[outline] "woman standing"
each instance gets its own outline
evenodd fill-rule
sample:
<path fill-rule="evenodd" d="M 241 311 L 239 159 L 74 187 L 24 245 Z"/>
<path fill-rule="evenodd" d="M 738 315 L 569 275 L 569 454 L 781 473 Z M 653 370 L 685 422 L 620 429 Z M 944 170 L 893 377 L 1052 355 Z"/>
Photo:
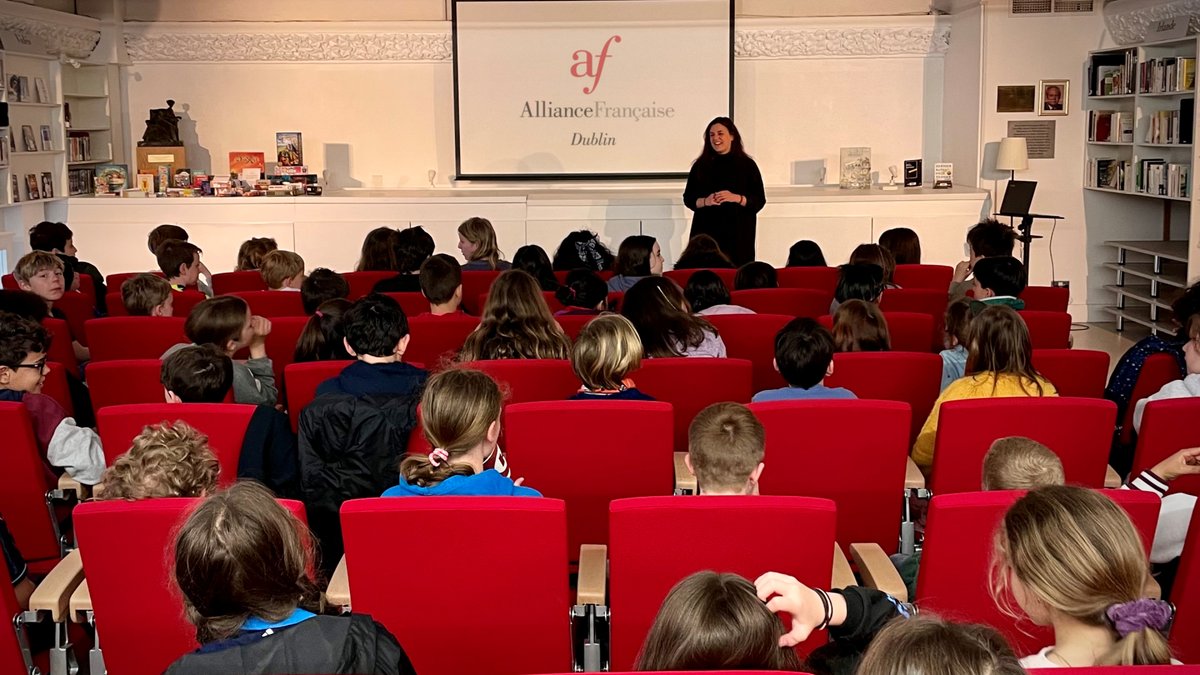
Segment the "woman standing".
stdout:
<path fill-rule="evenodd" d="M 708 125 L 702 153 L 694 162 L 689 174 L 683 198 L 685 206 L 695 212 L 689 239 L 705 233 L 714 238 L 722 251 L 728 254 L 737 267 L 755 260 L 756 214 L 762 209 L 766 201 L 761 174 L 754 160 L 744 152 L 741 135 L 730 118 L 718 116 Z"/>

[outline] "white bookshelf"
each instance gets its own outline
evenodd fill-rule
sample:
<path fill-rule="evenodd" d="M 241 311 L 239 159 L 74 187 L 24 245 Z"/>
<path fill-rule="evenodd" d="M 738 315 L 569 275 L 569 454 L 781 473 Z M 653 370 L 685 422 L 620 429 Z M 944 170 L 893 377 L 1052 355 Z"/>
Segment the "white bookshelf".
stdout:
<path fill-rule="evenodd" d="M 108 67 L 103 65 L 82 65 L 78 67 L 64 67 L 62 71 L 64 103 L 71 114 L 66 132 L 67 144 L 67 171 L 65 186 L 71 195 L 91 194 L 92 190 L 91 176 L 96 166 L 112 162 L 114 143 L 111 104 L 109 94 Z"/>

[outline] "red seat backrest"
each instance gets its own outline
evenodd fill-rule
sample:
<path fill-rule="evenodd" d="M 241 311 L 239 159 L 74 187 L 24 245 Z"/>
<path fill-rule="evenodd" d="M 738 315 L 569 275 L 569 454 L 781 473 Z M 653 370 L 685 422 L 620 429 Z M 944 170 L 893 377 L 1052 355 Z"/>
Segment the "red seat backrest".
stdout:
<path fill-rule="evenodd" d="M 930 264 L 899 264 L 895 267 L 893 281 L 896 285 L 906 289 L 910 288 L 936 290 L 946 294 L 953 279 L 953 268 L 949 266 Z"/>
<path fill-rule="evenodd" d="M 1157 392 L 1169 382 L 1181 379 L 1184 374 L 1176 358 L 1170 353 L 1155 353 L 1145 358 L 1136 380 L 1127 406 L 1122 417 L 1120 441 L 1125 444 L 1132 443 L 1134 433 L 1133 418 L 1136 402 Z"/>
<path fill-rule="evenodd" d="M 892 401 L 840 400 L 785 401 L 750 404 L 750 409 L 764 426 L 766 438 L 765 470 L 759 482 L 761 494 L 819 497 L 833 500 L 837 504 L 838 516 L 837 541 L 846 551 L 851 543 L 877 543 L 889 554 L 897 552 L 900 530 L 896 507 L 899 495 L 903 494 L 909 445 L 911 411 L 908 404 Z M 845 433 L 845 429 L 855 429 L 855 433 Z M 854 476 L 853 480 L 834 478 Z"/>
<path fill-rule="evenodd" d="M 1143 470 L 1151 468 L 1159 462 L 1182 449 L 1200 447 L 1200 424 L 1196 424 L 1200 416 L 1200 398 L 1180 398 L 1152 401 L 1146 404 L 1134 454 L 1133 469 L 1134 476 Z M 1175 493 L 1186 493 L 1200 497 L 1200 476 L 1189 475 L 1179 477 L 1170 483 L 1170 492 Z"/>
<path fill-rule="evenodd" d="M 197 291 L 184 291 L 182 292 L 173 292 L 173 309 L 172 316 L 186 319 L 195 306 L 206 299 L 205 295 Z M 106 304 L 109 317 L 125 317 L 129 315 L 123 301 L 122 294 L 118 291 L 106 294 Z"/>
<path fill-rule="evenodd" d="M 680 581 L 693 573 L 705 570 L 738 574 L 752 581 L 768 570 L 790 575 L 809 586 L 826 587 L 831 579 L 836 513 L 834 502 L 813 498 L 766 496 L 696 496 L 622 499 L 610 505 L 609 594 L 612 620 L 611 641 L 612 670 L 630 669 L 665 596 Z M 823 633 L 812 637 L 802 646 L 805 652 L 825 641 Z"/>
<path fill-rule="evenodd" d="M 1019 298 L 1025 302 L 1025 311 L 1068 312 L 1070 289 L 1047 286 L 1027 286 L 1023 292 L 1019 294 Z"/>
<path fill-rule="evenodd" d="M 543 291 L 542 295 L 551 313 L 553 313 L 565 308 L 565 306 L 558 300 L 554 291 Z"/>
<path fill-rule="evenodd" d="M 1068 349 L 1072 346 L 1070 336 L 1072 320 L 1070 314 L 1062 312 L 1022 310 L 1018 313 L 1025 322 L 1029 332 L 1031 343 L 1034 349 Z"/>
<path fill-rule="evenodd" d="M 1176 605 L 1177 611 L 1170 636 L 1172 649 L 1176 657 L 1181 661 L 1195 663 L 1200 662 L 1200 642 L 1196 638 L 1200 633 L 1200 510 L 1194 510 L 1171 592 L 1170 600 Z"/>
<path fill-rule="evenodd" d="M 476 316 L 481 316 L 483 308 L 483 301 L 487 296 L 492 284 L 501 273 L 500 271 L 463 271 L 462 276 L 462 289 L 463 307 L 466 312 Z"/>
<path fill-rule="evenodd" d="M 1109 353 L 1103 351 L 1076 349 L 1034 349 L 1033 354 L 1033 364 L 1037 372 L 1053 384 L 1061 396 L 1096 398 L 1103 398 L 1110 361 Z"/>
<path fill-rule="evenodd" d="M 60 404 L 68 416 L 75 417 L 74 403 L 71 397 L 65 366 L 59 363 L 51 361 L 47 363 L 49 370 L 45 376 L 40 393 L 50 397 Z"/>
<path fill-rule="evenodd" d="M 18 641 L 18 632 L 5 626 L 5 630 L 0 631 L 0 667 L 4 672 L 19 673 L 27 672 L 21 645 Z M 18 602 L 15 594 L 11 577 L 8 571 L 10 564 L 4 556 L 4 552 L 0 550 L 0 586 L 0 615 L 7 621 L 14 620 L 22 614 L 23 609 Z"/>
<path fill-rule="evenodd" d="M 94 300 L 78 292 L 65 292 L 61 298 L 54 303 L 54 307 L 65 315 L 67 323 L 70 329 L 72 338 L 84 346 L 88 344 L 84 329 L 85 322 L 96 317 L 94 309 Z"/>
<path fill-rule="evenodd" d="M 892 351 L 930 353 L 930 338 L 936 325 L 934 318 L 924 313 L 891 311 L 883 312 L 885 321 L 888 327 L 891 347 Z"/>
<path fill-rule="evenodd" d="M 390 271 L 369 271 L 367 272 L 349 272 L 342 275 L 348 283 L 349 289 L 349 293 L 347 299 L 354 301 L 371 293 L 376 283 L 395 276 L 398 272 Z"/>
<path fill-rule="evenodd" d="M 424 675 L 457 675 L 467 673 L 509 675 L 568 670 L 571 666 L 565 508 L 560 500 L 515 497 L 409 497 L 350 500 L 340 508 L 348 574 L 352 584 L 354 612 L 370 614 L 400 640 L 416 671 Z M 441 533 L 423 538 L 418 555 L 402 537 L 379 537 L 384 532 Z M 480 579 L 481 574 L 493 580 L 475 584 L 443 584 L 433 579 Z M 471 635 L 470 648 L 463 648 L 462 635 Z"/>
<path fill-rule="evenodd" d="M 835 291 L 839 275 L 838 269 L 834 267 L 788 267 L 777 269 L 777 280 L 780 288 L 806 288 L 818 290 L 828 293 L 831 300 Z"/>
<path fill-rule="evenodd" d="M 1200 675 L 1200 665 L 1164 665 L 1162 666 L 1112 666 L 1072 667 L 1072 675 Z M 1031 675 L 1059 675 L 1060 669 L 1056 668 L 1032 668 L 1025 671 Z M 1174 649 L 1175 654 L 1178 658 L 1181 654 L 1179 649 Z"/>
<path fill-rule="evenodd" d="M 88 385 L 94 411 L 98 411 L 108 406 L 144 403 L 164 403 L 164 388 L 161 382 L 161 370 L 162 362 L 158 359 L 138 359 L 134 360 L 117 360 L 97 362 L 88 366 Z"/>
<path fill-rule="evenodd" d="M 150 271 L 146 272 L 136 272 L 116 273 L 107 275 L 105 279 L 107 288 L 111 292 L 120 292 L 122 284 L 129 279 L 144 273 L 149 273 L 159 277 L 165 278 L 164 274 L 160 271 Z"/>
<path fill-rule="evenodd" d="M 914 441 L 939 396 L 942 371 L 942 359 L 937 355 L 926 353 L 900 352 L 856 352 L 834 354 L 834 374 L 826 378 L 825 384 L 830 387 L 843 387 L 850 390 L 860 399 L 869 399 L 904 402 L 910 405 L 911 413 L 910 443 Z"/>
<path fill-rule="evenodd" d="M 286 384 L 284 377 L 286 367 L 294 362 L 295 348 L 302 333 L 310 318 L 305 316 L 288 316 L 271 319 L 272 327 L 264 342 L 267 356 L 271 359 L 278 389 L 280 393 L 280 402 L 284 397 L 284 388 Z"/>
<path fill-rule="evenodd" d="M 176 344 L 190 342 L 184 334 L 185 317 L 115 317 L 96 319 L 87 322 L 86 329 L 90 338 L 91 361 L 99 361 L 125 359 L 160 359 L 169 348 Z"/>
<path fill-rule="evenodd" d="M 112 406 L 101 409 L 97 414 L 97 427 L 105 452 L 106 463 L 111 466 L 118 457 L 127 452 L 133 440 L 146 426 L 182 420 L 208 437 L 208 443 L 220 463 L 220 485 L 228 486 L 237 480 L 238 464 L 246 430 L 256 407 L 252 405 L 221 403 L 217 404 L 199 403 L 167 404 L 156 403 Z"/>
<path fill-rule="evenodd" d="M 343 360 L 341 361 L 322 361 L 290 364 L 285 368 L 286 394 L 286 404 L 293 431 L 297 431 L 300 413 L 315 397 L 317 388 L 321 383 L 338 375 L 343 369 L 355 361 Z"/>
<path fill-rule="evenodd" d="M 13 538 L 26 561 L 32 564 L 41 561 L 57 561 L 61 554 L 45 499 L 46 492 L 52 488 L 52 475 L 44 461 L 36 439 L 28 412 L 22 403 L 0 402 L 0 428 L 4 429 L 3 471 L 0 471 L 0 510 Z"/>
<path fill-rule="evenodd" d="M 508 359 L 470 362 L 466 367 L 483 371 L 493 378 L 506 393 L 505 404 L 546 401 L 563 401 L 577 392 L 581 385 L 574 373 L 570 361 L 563 359 Z"/>
<path fill-rule="evenodd" d="M 79 281 L 78 292 L 88 298 L 94 308 L 96 303 L 97 297 L 95 282 L 91 275 L 85 274 L 78 274 Z"/>
<path fill-rule="evenodd" d="M 230 294 L 249 291 L 264 291 L 269 290 L 260 271 L 255 270 L 249 271 L 237 271 L 213 274 L 212 280 L 213 292 L 218 295 Z"/>
<path fill-rule="evenodd" d="M 1058 397 L 1015 397 L 950 401 L 942 404 L 938 422 L 932 471 L 928 485 L 935 494 L 976 491 L 980 489 L 983 457 L 996 439 L 1011 436 L 1024 436 L 1045 444 L 1061 458 L 1067 483 L 1097 488 L 1103 487 L 1116 414 L 1115 403 L 1105 400 Z"/>
<path fill-rule="evenodd" d="M 683 270 L 673 270 L 664 272 L 662 275 L 672 280 L 682 288 L 686 288 L 689 278 L 700 269 L 685 269 Z M 734 280 L 736 276 L 737 269 L 721 268 L 713 268 L 707 270 L 716 274 L 731 292 L 734 287 Z"/>
<path fill-rule="evenodd" d="M 774 345 L 775 335 L 789 322 L 795 317 L 767 314 L 755 314 L 753 315 L 717 315 L 704 317 L 717 328 L 726 346 L 728 358 L 749 359 L 753 365 L 753 388 L 755 392 L 786 386 L 786 383 L 774 367 Z"/>
<path fill-rule="evenodd" d="M 10 274 L 4 274 L 0 279 L 0 285 L 5 290 L 20 290 L 19 285 L 13 274 L 9 273 Z"/>
<path fill-rule="evenodd" d="M 405 354 L 405 361 L 424 363 L 430 370 L 438 370 L 447 359 L 452 361 L 457 355 L 466 339 L 479 325 L 478 318 L 465 315 L 435 317 L 431 316 L 416 317 L 409 320 L 411 338 Z"/>
<path fill-rule="evenodd" d="M 390 292 L 382 294 L 395 300 L 399 303 L 407 318 L 411 319 L 416 316 L 430 312 L 430 301 L 420 292 Z"/>
<path fill-rule="evenodd" d="M 300 292 L 284 291 L 264 291 L 246 291 L 238 292 L 231 294 L 242 298 L 247 302 L 253 315 L 262 316 L 267 318 L 284 317 L 306 317 L 303 306 Z"/>
<path fill-rule="evenodd" d="M 554 273 L 556 280 L 561 284 L 566 283 L 567 278 L 571 270 L 556 270 Z M 597 275 L 606 282 L 615 274 L 610 270 L 596 272 Z"/>
<path fill-rule="evenodd" d="M 944 318 L 946 308 L 948 304 L 948 291 L 918 288 L 885 289 L 879 303 L 881 309 L 886 315 L 895 312 L 911 312 L 927 314 L 933 317 L 934 323 L 930 346 L 932 350 L 939 351 L 943 348 Z"/>
<path fill-rule="evenodd" d="M 638 389 L 658 400 L 671 403 L 674 413 L 674 446 L 677 451 L 686 451 L 688 446 L 688 433 L 692 420 L 701 410 L 715 403 L 729 401 L 747 404 L 753 394 L 752 385 L 753 366 L 750 361 L 742 359 L 656 358 L 642 360 L 640 369 L 631 375 Z"/>
<path fill-rule="evenodd" d="M 817 317 L 828 313 L 833 296 L 820 290 L 800 288 L 775 288 L 732 291 L 731 296 L 731 304 L 748 308 L 758 313 L 808 317 Z"/>
<path fill-rule="evenodd" d="M 572 342 L 577 339 L 584 326 L 598 315 L 581 315 L 573 314 L 571 315 L 561 315 L 554 317 L 556 322 L 561 326 L 568 337 Z"/>
<path fill-rule="evenodd" d="M 671 495 L 674 486 L 673 439 L 673 419 L 670 405 L 662 402 L 621 401 L 559 401 L 508 405 L 504 410 L 503 422 L 507 456 L 514 476 L 524 476 L 526 484 L 548 497 L 564 500 L 567 504 L 569 549 L 572 560 L 577 555 L 581 544 L 605 544 L 608 538 L 608 504 L 615 499 L 638 496 Z"/>
<path fill-rule="evenodd" d="M 133 675 L 159 675 L 176 659 L 196 648 L 195 629 L 185 618 L 181 596 L 173 579 L 174 545 L 178 530 L 200 500 L 183 498 L 158 498 L 131 502 L 122 500 L 89 502 L 80 505 L 74 512 L 76 535 L 98 629 L 103 635 L 104 661 L 109 672 Z M 304 523 L 304 506 L 297 501 L 280 500 L 281 504 Z"/>
<path fill-rule="evenodd" d="M 66 322 L 60 319 L 46 318 L 41 323 L 48 333 L 51 339 L 47 354 L 49 360 L 62 364 L 66 370 L 76 376 L 80 376 L 80 366 L 75 354 L 71 338 L 71 332 Z M 93 353 L 92 358 L 96 360 Z"/>

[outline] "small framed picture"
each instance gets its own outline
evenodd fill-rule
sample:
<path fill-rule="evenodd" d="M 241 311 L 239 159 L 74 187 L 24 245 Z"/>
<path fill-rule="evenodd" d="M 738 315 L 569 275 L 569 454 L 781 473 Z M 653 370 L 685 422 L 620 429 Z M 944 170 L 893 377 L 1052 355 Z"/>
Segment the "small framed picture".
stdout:
<path fill-rule="evenodd" d="M 26 174 L 26 185 L 27 199 L 32 200 L 40 199 L 40 193 L 38 183 L 38 176 L 35 174 Z"/>
<path fill-rule="evenodd" d="M 18 203 L 21 201 L 20 196 L 18 178 L 14 173 L 11 178 L 12 203 Z"/>
<path fill-rule="evenodd" d="M 54 197 L 53 181 L 51 172 L 42 172 L 41 177 L 41 194 L 43 198 L 49 199 Z"/>
<path fill-rule="evenodd" d="M 1047 116 L 1065 116 L 1069 114 L 1069 80 L 1039 80 L 1037 109 L 1038 115 Z"/>
<path fill-rule="evenodd" d="M 53 147 L 51 133 L 51 129 L 49 125 L 40 125 L 40 149 L 43 151 L 49 151 L 53 150 Z"/>
<path fill-rule="evenodd" d="M 24 151 L 29 152 L 36 152 L 38 148 L 37 143 L 37 139 L 31 125 L 22 125 L 21 129 L 23 140 Z"/>
<path fill-rule="evenodd" d="M 35 86 L 36 102 L 41 103 L 51 103 L 47 85 L 45 79 L 40 77 L 35 77 Z"/>
<path fill-rule="evenodd" d="M 31 90 L 28 76 L 19 76 L 19 102 L 30 102 L 32 99 L 32 92 Z"/>

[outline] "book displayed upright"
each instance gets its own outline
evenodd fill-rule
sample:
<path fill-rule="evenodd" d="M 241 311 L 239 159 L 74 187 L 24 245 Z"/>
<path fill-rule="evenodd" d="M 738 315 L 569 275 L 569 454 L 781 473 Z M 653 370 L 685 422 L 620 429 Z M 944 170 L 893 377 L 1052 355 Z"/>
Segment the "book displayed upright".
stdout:
<path fill-rule="evenodd" d="M 303 155 L 302 134 L 299 132 L 276 132 L 277 163 L 281 166 L 300 166 L 304 164 Z"/>
<path fill-rule="evenodd" d="M 246 169 L 257 169 L 260 175 L 264 172 L 266 167 L 265 160 L 265 154 L 262 152 L 251 152 L 237 151 L 229 153 L 229 173 L 241 176 Z"/>

